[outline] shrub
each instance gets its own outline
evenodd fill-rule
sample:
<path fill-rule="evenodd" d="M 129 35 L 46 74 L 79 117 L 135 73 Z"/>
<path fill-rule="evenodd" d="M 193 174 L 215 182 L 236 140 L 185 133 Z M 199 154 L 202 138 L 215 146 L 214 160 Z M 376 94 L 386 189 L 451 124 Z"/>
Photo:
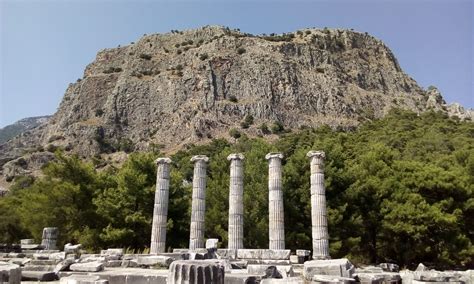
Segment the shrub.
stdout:
<path fill-rule="evenodd" d="M 142 59 L 149 60 L 151 60 L 152 56 L 148 54 L 141 54 L 138 56 Z"/>
<path fill-rule="evenodd" d="M 241 134 L 237 129 L 233 128 L 229 130 L 229 135 L 234 138 L 237 139 L 241 137 Z"/>
<path fill-rule="evenodd" d="M 312 33 L 311 32 L 310 30 L 306 30 L 305 33 L 306 34 L 308 35 Z"/>
<path fill-rule="evenodd" d="M 180 64 L 179 63 L 176 67 L 176 70 L 180 71 L 183 70 L 183 66 Z"/>
<path fill-rule="evenodd" d="M 178 49 L 176 52 L 178 55 L 182 53 L 182 50 Z"/>
<path fill-rule="evenodd" d="M 270 133 L 270 131 L 266 123 L 262 123 L 264 124 L 261 124 L 259 128 L 261 132 L 265 135 L 271 134 Z"/>
<path fill-rule="evenodd" d="M 180 46 L 179 42 L 178 44 L 177 42 L 175 45 L 176 48 L 179 48 Z"/>
<path fill-rule="evenodd" d="M 250 127 L 250 125 L 252 125 L 254 121 L 254 119 L 252 115 L 247 115 L 241 123 L 242 124 L 240 124 L 242 128 L 246 129 Z"/>
<path fill-rule="evenodd" d="M 272 133 L 274 134 L 278 134 L 283 132 L 284 128 L 283 124 L 279 121 L 275 121 L 272 126 L 271 129 Z"/>
<path fill-rule="evenodd" d="M 103 115 L 104 111 L 101 109 L 97 109 L 95 112 L 95 116 L 99 117 Z"/>
<path fill-rule="evenodd" d="M 241 47 L 237 49 L 237 53 L 240 55 L 246 52 L 246 49 Z"/>
<path fill-rule="evenodd" d="M 233 95 L 232 94 L 229 98 L 229 101 L 236 103 L 238 102 L 238 99 Z"/>
<path fill-rule="evenodd" d="M 317 67 L 316 70 L 318 73 L 325 73 L 325 72 L 324 68 L 320 67 Z"/>
<path fill-rule="evenodd" d="M 209 54 L 206 53 L 202 54 L 199 56 L 200 60 L 204 60 L 208 59 L 208 55 Z"/>

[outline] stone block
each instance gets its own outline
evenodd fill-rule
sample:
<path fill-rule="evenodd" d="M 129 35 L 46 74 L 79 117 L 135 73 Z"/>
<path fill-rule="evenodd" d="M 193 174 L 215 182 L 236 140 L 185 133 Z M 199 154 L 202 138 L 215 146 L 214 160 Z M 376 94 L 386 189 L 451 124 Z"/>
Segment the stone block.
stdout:
<path fill-rule="evenodd" d="M 327 275 L 351 278 L 354 272 L 354 267 L 347 259 L 343 258 L 344 259 L 320 260 L 306 261 L 304 264 L 304 269 L 303 273 L 306 280 L 312 280 L 314 275 Z"/>
<path fill-rule="evenodd" d="M 60 284 L 108 284 L 109 282 L 108 280 L 100 279 L 100 277 L 99 276 L 87 275 L 73 275 L 68 277 L 64 277 L 60 279 Z"/>
<path fill-rule="evenodd" d="M 264 275 L 268 277 L 269 278 L 286 278 L 294 276 L 293 270 L 291 265 L 276 265 L 278 266 L 273 265 L 257 264 L 249 264 L 247 267 L 247 272 L 250 274 L 260 275 Z M 273 274 L 271 275 L 268 273 L 272 272 Z M 279 273 L 280 277 L 277 276 Z"/>
<path fill-rule="evenodd" d="M 262 279 L 260 283 L 261 284 L 281 284 L 285 283 L 292 284 L 304 284 L 304 280 L 302 278 L 298 277 L 288 277 L 290 278 L 280 279 Z"/>
<path fill-rule="evenodd" d="M 217 249 L 217 247 L 219 240 L 215 238 L 211 238 L 206 240 L 206 249 Z"/>
<path fill-rule="evenodd" d="M 217 249 L 217 250 L 216 254 L 222 259 L 230 259 L 235 260 L 237 257 L 237 250 L 231 249 Z"/>
<path fill-rule="evenodd" d="M 34 242 L 34 239 L 21 239 L 20 242 L 21 245 L 27 245 L 34 244 L 35 240 Z"/>
<path fill-rule="evenodd" d="M 85 263 L 75 263 L 70 266 L 70 270 L 74 271 L 85 272 L 94 272 L 103 271 L 104 269 L 104 264 L 100 262 L 87 262 Z"/>
<path fill-rule="evenodd" d="M 245 269 L 247 267 L 248 263 L 248 261 L 242 260 L 233 260 L 229 261 L 230 264 L 232 269 L 237 270 L 241 269 Z"/>
<path fill-rule="evenodd" d="M 36 250 L 45 249 L 43 248 L 45 247 L 40 244 L 21 244 L 21 249 L 24 250 Z"/>
<path fill-rule="evenodd" d="M 212 260 L 203 260 L 199 261 L 185 260 L 181 260 L 172 262 L 170 267 L 168 279 L 168 284 L 205 284 L 223 284 L 225 277 L 225 267 L 221 262 Z"/>
<path fill-rule="evenodd" d="M 22 275 L 21 279 L 23 280 L 21 281 L 52 281 L 57 280 L 57 276 L 55 272 L 51 271 L 22 271 L 21 275 Z"/>
<path fill-rule="evenodd" d="M 64 252 L 67 254 L 80 254 L 80 249 L 82 248 L 82 244 L 71 245 L 73 244 L 70 243 L 66 243 L 64 247 Z"/>
<path fill-rule="evenodd" d="M 32 260 L 29 258 L 11 258 L 13 259 L 8 259 L 8 262 L 12 264 L 16 264 L 22 266 L 23 266 L 30 262 Z"/>
<path fill-rule="evenodd" d="M 228 273 L 226 274 L 225 275 L 225 281 L 223 281 L 227 284 L 256 284 L 261 283 L 262 276 L 260 275 L 253 275 L 241 273 Z"/>
<path fill-rule="evenodd" d="M 19 265 L 2 262 L 0 262 L 0 283 L 11 284 L 20 284 L 21 280 L 21 270 L 19 266 Z"/>
<path fill-rule="evenodd" d="M 289 250 L 280 250 L 260 249 L 238 249 L 237 252 L 237 258 L 242 259 L 262 259 L 283 260 L 289 260 L 291 251 Z"/>
<path fill-rule="evenodd" d="M 144 256 L 138 257 L 137 262 L 138 266 L 151 266 L 160 265 L 168 267 L 174 260 L 174 259 L 170 257 L 155 255 L 157 256 L 151 255 L 153 256 Z"/>
<path fill-rule="evenodd" d="M 355 279 L 354 278 L 344 277 L 332 275 L 313 275 L 312 280 L 311 278 L 311 283 L 318 284 L 348 284 L 355 283 Z"/>
<path fill-rule="evenodd" d="M 296 255 L 290 255 L 290 263 L 294 264 L 298 264 L 299 263 L 298 260 L 298 256 Z"/>
<path fill-rule="evenodd" d="M 119 260 L 123 258 L 124 252 L 122 248 L 114 248 L 112 249 L 102 250 L 100 255 L 105 257 L 108 260 Z"/>
<path fill-rule="evenodd" d="M 24 253 L 11 252 L 7 254 L 7 257 L 10 258 L 22 258 L 26 257 L 26 254 Z"/>
<path fill-rule="evenodd" d="M 388 272 L 399 272 L 399 266 L 397 264 L 391 263 L 381 263 L 378 265 L 383 271 Z"/>

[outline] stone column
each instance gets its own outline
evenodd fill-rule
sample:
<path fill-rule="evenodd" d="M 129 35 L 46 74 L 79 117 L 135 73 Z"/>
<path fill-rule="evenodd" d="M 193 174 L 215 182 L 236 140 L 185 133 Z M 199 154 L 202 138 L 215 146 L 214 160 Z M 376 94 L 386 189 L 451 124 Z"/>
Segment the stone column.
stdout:
<path fill-rule="evenodd" d="M 313 259 L 330 259 L 329 252 L 329 245 L 328 240 L 329 238 L 327 224 L 327 214 L 324 181 L 324 165 L 325 153 L 322 151 L 311 151 L 306 154 L 310 159 L 311 171 L 310 169 L 311 177 L 310 176 L 311 184 L 311 206 L 312 232 L 313 254 Z"/>
<path fill-rule="evenodd" d="M 239 154 L 231 154 L 226 158 L 231 162 L 230 167 L 230 180 L 229 203 L 228 249 L 243 249 L 243 162 L 244 158 L 243 154 L 237 153 Z"/>
<path fill-rule="evenodd" d="M 156 160 L 157 168 L 157 175 L 155 197 L 153 218 L 150 251 L 151 254 L 153 254 L 165 252 L 166 248 L 166 236 L 167 222 L 168 206 L 169 194 L 170 172 L 170 167 L 171 159 L 167 158 L 159 158 Z"/>
<path fill-rule="evenodd" d="M 207 167 L 208 157 L 202 155 L 198 155 L 191 158 L 191 162 L 194 162 L 193 188 L 192 193 L 192 208 L 191 217 L 190 234 L 189 249 L 192 250 L 205 247 L 204 233 L 205 231 L 205 213 L 206 179 L 206 171 Z"/>
<path fill-rule="evenodd" d="M 56 227 L 45 227 L 43 230 L 42 238 L 42 242 L 41 244 L 44 248 L 46 250 L 55 250 L 57 249 L 56 245 L 58 236 L 58 228 Z"/>
<path fill-rule="evenodd" d="M 283 200 L 282 181 L 281 162 L 283 158 L 283 154 L 279 153 L 268 153 L 265 158 L 269 161 L 269 174 L 268 178 L 269 200 L 269 249 L 280 250 L 285 250 L 284 218 L 284 207 Z"/>

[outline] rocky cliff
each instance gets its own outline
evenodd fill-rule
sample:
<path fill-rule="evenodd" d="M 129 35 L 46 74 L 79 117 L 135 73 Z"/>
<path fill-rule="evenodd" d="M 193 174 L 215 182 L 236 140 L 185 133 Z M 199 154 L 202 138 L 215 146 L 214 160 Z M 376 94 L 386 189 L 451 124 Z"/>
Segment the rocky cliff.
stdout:
<path fill-rule="evenodd" d="M 251 136 L 260 135 L 271 137 L 265 127 L 275 125 L 289 129 L 326 124 L 335 127 L 346 129 L 355 127 L 362 121 L 382 116 L 395 106 L 420 112 L 428 108 L 445 109 L 444 101 L 418 86 L 416 82 L 402 71 L 393 53 L 380 41 L 365 33 L 334 29 L 307 29 L 288 34 L 255 36 L 226 28 L 208 26 L 192 30 L 142 36 L 138 42 L 126 46 L 101 50 L 94 61 L 86 67 L 83 78 L 69 85 L 57 112 L 48 123 L 26 132 L 0 147 L 0 165 L 40 148 L 59 147 L 89 157 L 106 152 L 143 150 L 158 146 L 167 151 L 173 151 L 188 143 L 198 143 L 213 138 L 229 136 L 229 129 L 235 128 Z M 2 174 L 13 171 L 15 160 L 4 165 Z"/>
<path fill-rule="evenodd" d="M 37 117 L 30 117 L 22 119 L 10 125 L 0 128 L 0 144 L 4 143 L 16 136 L 26 131 L 34 128 L 41 124 L 46 123 L 51 116 L 39 116 Z"/>

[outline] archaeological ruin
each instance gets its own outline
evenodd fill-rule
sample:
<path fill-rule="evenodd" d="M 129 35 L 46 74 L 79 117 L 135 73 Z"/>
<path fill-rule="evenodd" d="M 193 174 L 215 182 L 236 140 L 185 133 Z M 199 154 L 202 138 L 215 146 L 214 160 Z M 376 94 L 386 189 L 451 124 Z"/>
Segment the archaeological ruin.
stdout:
<path fill-rule="evenodd" d="M 268 162 L 268 191 L 269 213 L 268 249 L 244 248 L 244 189 L 244 155 L 240 153 L 230 154 L 227 158 L 230 162 L 228 238 L 228 248 L 218 248 L 219 239 L 205 239 L 206 188 L 208 157 L 202 155 L 192 156 L 191 161 L 194 165 L 192 191 L 191 223 L 188 248 L 176 248 L 171 252 L 166 252 L 168 206 L 169 200 L 171 158 L 157 158 L 156 185 L 152 229 L 149 254 L 127 254 L 123 248 L 109 248 L 98 254 L 87 253 L 81 249 L 81 245 L 66 244 L 63 251 L 58 250 L 58 227 L 44 227 L 42 243 L 36 245 L 33 239 L 23 239 L 20 245 L 0 245 L 0 283 L 16 284 L 22 281 L 58 281 L 62 283 L 240 283 L 260 283 L 264 284 L 279 283 L 406 283 L 410 284 L 473 283 L 474 275 L 472 270 L 461 272 L 442 272 L 430 270 L 420 264 L 416 271 L 400 270 L 396 264 L 382 263 L 376 266 L 355 267 L 348 259 L 331 259 L 329 249 L 329 237 L 324 180 L 324 167 L 325 153 L 321 151 L 309 151 L 307 155 L 310 165 L 312 251 L 302 248 L 293 252 L 285 248 L 285 229 L 282 172 L 283 153 L 268 153 L 265 157 Z"/>

